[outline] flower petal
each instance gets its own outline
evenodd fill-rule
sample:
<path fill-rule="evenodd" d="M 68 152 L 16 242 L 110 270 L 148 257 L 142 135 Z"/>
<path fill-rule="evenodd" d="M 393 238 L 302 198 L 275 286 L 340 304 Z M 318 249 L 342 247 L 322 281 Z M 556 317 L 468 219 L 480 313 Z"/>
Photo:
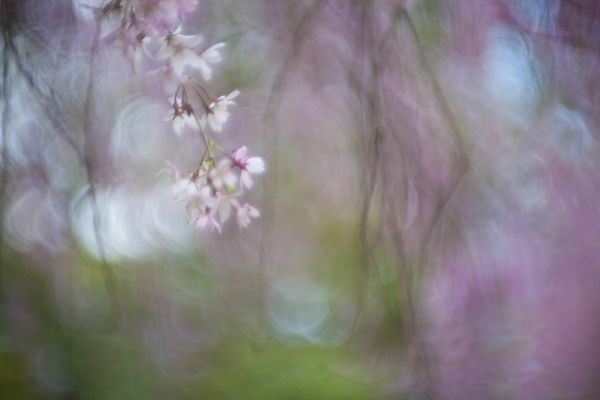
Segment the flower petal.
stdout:
<path fill-rule="evenodd" d="M 264 172 L 265 170 L 265 165 L 263 159 L 259 157 L 252 157 L 247 160 L 246 166 L 246 170 L 250 173 L 255 174 L 260 174 Z"/>
<path fill-rule="evenodd" d="M 228 100 L 231 100 L 237 97 L 240 93 L 240 91 L 239 90 L 235 90 L 226 96 L 227 101 Z"/>
<path fill-rule="evenodd" d="M 242 146 L 234 151 L 232 155 L 232 157 L 235 161 L 240 162 L 245 162 L 245 158 L 247 153 L 247 149 L 246 146 Z"/>
<path fill-rule="evenodd" d="M 251 189 L 253 185 L 253 181 L 251 176 L 247 171 L 243 170 L 242 171 L 240 175 L 240 178 L 242 186 L 248 189 Z"/>
<path fill-rule="evenodd" d="M 229 201 L 225 199 L 223 200 L 222 200 L 220 205 L 219 208 L 219 216 L 221 223 L 225 223 L 228 220 L 231 213 L 231 205 Z"/>

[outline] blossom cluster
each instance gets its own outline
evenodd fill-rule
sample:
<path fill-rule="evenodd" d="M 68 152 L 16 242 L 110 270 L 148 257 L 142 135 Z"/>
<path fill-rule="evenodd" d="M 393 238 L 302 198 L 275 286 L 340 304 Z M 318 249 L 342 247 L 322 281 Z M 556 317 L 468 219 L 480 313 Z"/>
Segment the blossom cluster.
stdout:
<path fill-rule="evenodd" d="M 202 230 L 221 232 L 222 226 L 230 217 L 231 211 L 235 209 L 239 228 L 246 228 L 260 213 L 256 208 L 240 201 L 240 197 L 253 186 L 253 175 L 261 174 L 265 171 L 264 161 L 259 157 L 250 157 L 244 145 L 229 153 L 215 141 L 214 135 L 221 132 L 230 115 L 229 107 L 235 104 L 234 100 L 239 94 L 238 90 L 219 96 L 212 95 L 195 77 L 199 75 L 205 83 L 212 78 L 212 65 L 221 61 L 220 49 L 224 47 L 224 43 L 217 43 L 208 47 L 202 47 L 203 36 L 183 34 L 181 24 L 185 16 L 193 12 L 197 6 L 198 0 L 111 0 L 102 7 L 95 10 L 103 41 L 107 43 L 117 43 L 135 66 L 144 58 L 156 64 L 164 80 L 166 90 L 172 94 L 169 98 L 170 110 L 165 120 L 171 122 L 173 130 L 180 137 L 185 129 L 195 132 L 204 145 L 204 152 L 195 171 L 186 174 L 170 163 L 167 170 L 175 180 L 174 191 L 176 199 L 185 203 L 190 222 Z M 216 151 L 223 155 L 219 160 L 215 155 Z"/>
<path fill-rule="evenodd" d="M 174 194 L 176 198 L 186 203 L 186 207 L 191 222 L 201 229 L 221 231 L 221 225 L 229 219 L 232 209 L 235 209 L 237 222 L 241 230 L 250 224 L 252 218 L 257 218 L 260 214 L 256 208 L 246 203 L 240 203 L 237 198 L 242 194 L 245 189 L 250 189 L 253 185 L 252 175 L 261 174 L 264 170 L 264 161 L 259 157 L 248 157 L 246 147 L 242 146 L 226 157 L 217 162 L 212 159 L 202 162 L 196 171 L 188 174 L 182 174 L 175 166 L 171 165 L 169 172 L 175 177 Z"/>

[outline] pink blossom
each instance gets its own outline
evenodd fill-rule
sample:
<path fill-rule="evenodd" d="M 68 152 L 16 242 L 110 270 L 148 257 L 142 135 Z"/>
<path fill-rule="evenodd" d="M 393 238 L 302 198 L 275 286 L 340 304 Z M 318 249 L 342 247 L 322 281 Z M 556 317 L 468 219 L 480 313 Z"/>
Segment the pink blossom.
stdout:
<path fill-rule="evenodd" d="M 263 159 L 259 157 L 247 157 L 247 148 L 243 145 L 232 153 L 233 165 L 239 167 L 241 171 L 240 176 L 241 186 L 250 189 L 253 185 L 252 174 L 262 174 L 265 169 L 265 165 Z"/>

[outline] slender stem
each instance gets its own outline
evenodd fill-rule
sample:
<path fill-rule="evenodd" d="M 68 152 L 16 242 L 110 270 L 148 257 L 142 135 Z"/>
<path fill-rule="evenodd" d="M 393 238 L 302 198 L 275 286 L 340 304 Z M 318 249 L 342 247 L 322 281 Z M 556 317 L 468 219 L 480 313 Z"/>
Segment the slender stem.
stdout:
<path fill-rule="evenodd" d="M 201 124 L 199 119 L 196 113 L 194 111 L 192 114 L 198 126 L 199 132 L 200 133 L 202 137 L 206 147 L 205 151 L 207 151 L 209 155 L 209 160 L 214 160 L 214 159 L 211 147 L 215 146 L 216 144 L 208 138 L 204 129 Z"/>
<path fill-rule="evenodd" d="M 207 109 L 208 109 L 209 105 L 210 102 L 213 97 L 201 86 L 194 81 L 195 80 L 190 80 L 189 83 L 190 83 L 192 88 L 196 94 L 197 94 L 201 101 L 203 106 Z M 207 96 L 208 97 L 208 101 L 204 99 L 203 94 Z M 200 89 L 203 93 L 199 93 L 198 89 Z"/>
<path fill-rule="evenodd" d="M 194 177 L 194 174 L 197 178 L 198 174 L 199 176 L 200 170 L 204 162 L 206 155 L 208 151 L 208 148 L 205 148 L 205 149 L 202 156 L 197 168 L 196 169 L 193 175 Z"/>
<path fill-rule="evenodd" d="M 188 82 L 189 83 L 195 87 L 199 89 L 207 96 L 208 100 L 211 100 L 215 97 L 209 93 L 206 89 L 195 80 L 193 79 L 189 79 Z"/>

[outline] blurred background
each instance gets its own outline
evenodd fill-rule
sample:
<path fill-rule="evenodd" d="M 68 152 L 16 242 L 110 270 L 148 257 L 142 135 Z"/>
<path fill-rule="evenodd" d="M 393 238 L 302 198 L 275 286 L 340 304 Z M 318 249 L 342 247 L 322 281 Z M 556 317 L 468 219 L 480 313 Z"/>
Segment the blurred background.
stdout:
<path fill-rule="evenodd" d="M 2 102 L 0 154 L 0 399 L 22 399 L 588 399 L 600 399 L 600 184 L 598 136 L 600 132 L 600 4 L 594 0 L 201 0 L 183 24 L 186 33 L 203 35 L 206 45 L 224 41 L 223 57 L 206 86 L 215 94 L 241 90 L 219 141 L 228 150 L 243 144 L 266 161 L 267 169 L 248 196 L 262 216 L 244 230 L 229 222 L 221 234 L 202 232 L 188 224 L 184 206 L 173 199 L 169 177 L 160 173 L 169 161 L 190 172 L 203 151 L 203 141 L 189 132 L 177 137 L 164 117 L 170 109 L 161 74 L 132 65 L 117 44 L 95 43 L 96 24 L 91 8 L 104 4 L 96 0 L 2 0 Z"/>

